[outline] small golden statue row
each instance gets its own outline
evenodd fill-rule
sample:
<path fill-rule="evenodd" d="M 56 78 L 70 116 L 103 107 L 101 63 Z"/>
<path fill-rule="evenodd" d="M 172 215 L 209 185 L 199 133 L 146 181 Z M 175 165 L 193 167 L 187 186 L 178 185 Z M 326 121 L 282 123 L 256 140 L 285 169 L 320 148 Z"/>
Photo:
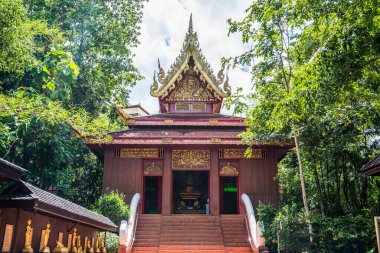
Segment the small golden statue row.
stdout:
<path fill-rule="evenodd" d="M 97 233 L 97 237 L 95 243 L 95 248 L 93 248 L 94 245 L 91 246 L 90 240 L 87 241 L 87 249 L 85 250 L 82 248 L 81 243 L 80 235 L 77 235 L 77 230 L 75 227 L 74 230 L 72 241 L 72 248 L 71 253 L 106 253 L 106 249 L 104 243 L 104 238 L 99 235 L 101 234 Z M 100 244 L 100 248 L 99 246 Z"/>
<path fill-rule="evenodd" d="M 81 244 L 81 236 L 76 234 L 78 229 L 74 228 L 74 234 L 73 232 L 72 242 L 71 253 L 106 253 L 106 249 L 104 243 L 104 237 L 101 237 L 98 232 L 95 244 L 95 250 L 93 244 L 92 247 L 89 239 L 86 245 L 88 249 L 84 250 Z M 32 241 L 33 231 L 31 226 L 32 222 L 30 218 L 28 218 L 27 223 L 25 235 L 25 243 L 23 248 L 22 253 L 34 253 L 33 249 L 31 245 Z M 47 223 L 44 234 L 42 240 L 42 249 L 40 253 L 50 253 L 50 248 L 48 247 L 48 243 L 51 230 L 50 227 L 50 223 Z M 57 241 L 56 246 L 53 250 L 53 253 L 68 253 L 68 250 L 61 242 Z"/>
<path fill-rule="evenodd" d="M 32 253 L 34 252 L 32 246 L 31 248 L 32 238 L 32 228 L 31 226 L 32 222 L 30 218 L 28 218 L 27 223 L 25 235 L 25 242 L 24 247 L 22 251 L 24 253 Z M 44 253 L 50 253 L 50 250 L 48 246 L 48 242 L 50 233 L 50 224 L 49 222 L 46 226 L 44 236 L 43 234 L 42 243 L 43 246 L 41 252 Z"/>

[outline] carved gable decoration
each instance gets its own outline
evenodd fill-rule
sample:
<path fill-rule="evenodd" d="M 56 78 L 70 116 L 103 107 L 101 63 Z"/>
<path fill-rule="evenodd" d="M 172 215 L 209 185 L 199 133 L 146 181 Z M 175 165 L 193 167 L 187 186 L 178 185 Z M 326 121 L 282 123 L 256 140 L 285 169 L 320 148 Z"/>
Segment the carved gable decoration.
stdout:
<path fill-rule="evenodd" d="M 172 157 L 172 165 L 173 169 L 188 168 L 197 168 L 195 169 L 204 168 L 209 168 L 210 166 L 210 151 L 208 150 L 173 150 Z"/>
<path fill-rule="evenodd" d="M 219 71 L 217 75 L 214 74 L 209 63 L 206 60 L 200 48 L 197 34 L 193 31 L 192 18 L 190 17 L 189 27 L 180 53 L 166 74 L 158 61 L 158 73 L 154 72 L 153 81 L 150 90 L 152 96 L 163 98 L 167 96 L 176 86 L 189 69 L 196 72 L 201 80 L 206 84 L 208 89 L 211 90 L 215 97 L 221 100 L 231 94 L 231 89 L 228 80 L 228 75 L 225 76 L 223 69 Z M 205 100 L 197 100 L 201 102 Z"/>
<path fill-rule="evenodd" d="M 144 168 L 144 175 L 161 175 L 162 173 L 162 169 L 153 161 L 150 165 Z"/>
<path fill-rule="evenodd" d="M 199 79 L 192 75 L 186 75 L 184 78 L 179 81 L 177 86 L 169 95 L 166 100 L 169 101 L 216 101 L 216 99 L 213 95 L 202 83 Z"/>
<path fill-rule="evenodd" d="M 239 172 L 237 168 L 233 166 L 232 166 L 230 162 L 229 162 L 219 170 L 219 174 L 225 176 L 235 176 L 239 174 Z"/>

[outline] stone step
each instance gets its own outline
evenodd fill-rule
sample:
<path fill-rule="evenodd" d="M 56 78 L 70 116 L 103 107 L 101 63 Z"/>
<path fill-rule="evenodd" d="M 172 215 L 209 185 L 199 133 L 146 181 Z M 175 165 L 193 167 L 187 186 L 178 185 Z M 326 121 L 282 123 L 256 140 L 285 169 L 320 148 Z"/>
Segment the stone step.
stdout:
<path fill-rule="evenodd" d="M 252 253 L 248 240 L 248 236 L 246 230 L 244 216 L 240 215 L 224 215 L 220 216 L 198 215 L 174 215 L 170 216 L 152 215 L 140 215 L 136 232 L 136 239 L 131 252 L 144 253 L 175 253 L 180 252 L 191 253 L 195 252 L 216 253 Z"/>

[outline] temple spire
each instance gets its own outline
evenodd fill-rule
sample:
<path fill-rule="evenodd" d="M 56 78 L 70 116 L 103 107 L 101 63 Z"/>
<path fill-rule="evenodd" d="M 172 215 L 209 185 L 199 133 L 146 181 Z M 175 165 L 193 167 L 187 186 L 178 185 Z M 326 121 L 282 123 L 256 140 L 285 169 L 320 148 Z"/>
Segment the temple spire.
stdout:
<path fill-rule="evenodd" d="M 193 25 L 192 18 L 192 14 L 191 12 L 189 23 L 188 31 L 189 33 L 193 33 Z"/>

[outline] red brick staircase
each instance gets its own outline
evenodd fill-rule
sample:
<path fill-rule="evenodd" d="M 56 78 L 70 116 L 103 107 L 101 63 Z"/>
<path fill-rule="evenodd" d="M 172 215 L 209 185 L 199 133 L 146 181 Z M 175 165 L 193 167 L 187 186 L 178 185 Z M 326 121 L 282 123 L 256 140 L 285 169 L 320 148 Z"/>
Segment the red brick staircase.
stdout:
<path fill-rule="evenodd" d="M 248 240 L 248 236 L 246 230 L 243 215 L 224 215 L 220 216 L 200 215 L 174 215 L 170 216 L 152 215 L 146 215 L 144 214 L 139 216 L 135 240 L 133 245 L 132 252 L 147 253 L 172 253 L 179 252 L 190 253 L 194 252 L 213 253 L 252 253 Z"/>

